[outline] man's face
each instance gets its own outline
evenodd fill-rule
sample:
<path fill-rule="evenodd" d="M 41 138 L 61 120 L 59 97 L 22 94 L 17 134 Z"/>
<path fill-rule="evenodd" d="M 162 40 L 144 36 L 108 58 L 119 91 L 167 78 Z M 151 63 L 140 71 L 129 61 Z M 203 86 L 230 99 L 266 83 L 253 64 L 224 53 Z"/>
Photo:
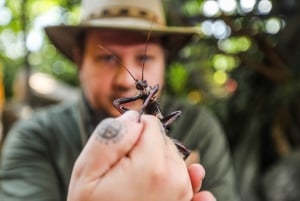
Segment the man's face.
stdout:
<path fill-rule="evenodd" d="M 115 108 L 112 103 L 115 99 L 135 96 L 138 92 L 135 86 L 135 80 L 131 77 L 130 72 L 134 77 L 136 79 L 142 79 L 142 66 L 144 63 L 144 80 L 147 80 L 149 86 L 153 86 L 157 83 L 162 89 L 164 82 L 165 60 L 164 51 L 161 45 L 153 40 L 150 40 L 146 45 L 146 36 L 134 32 L 106 31 L 100 31 L 92 30 L 87 32 L 84 52 L 82 53 L 81 64 L 79 67 L 79 77 L 83 90 L 93 109 L 102 110 L 113 116 L 118 116 L 119 112 Z M 128 108 L 138 110 L 141 108 L 141 104 L 138 100 L 124 105 Z M 147 51 L 145 56 L 145 49 L 147 45 Z"/>

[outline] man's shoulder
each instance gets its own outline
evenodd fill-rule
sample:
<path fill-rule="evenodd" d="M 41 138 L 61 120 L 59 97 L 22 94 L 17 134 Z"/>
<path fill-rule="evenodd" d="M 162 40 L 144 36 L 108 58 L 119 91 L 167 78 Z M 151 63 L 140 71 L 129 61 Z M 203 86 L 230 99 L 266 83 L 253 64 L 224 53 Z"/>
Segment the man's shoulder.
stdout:
<path fill-rule="evenodd" d="M 203 105 L 198 105 L 190 103 L 182 99 L 175 98 L 169 97 L 163 97 L 161 106 L 164 114 L 164 116 L 174 111 L 180 110 L 182 113 L 180 117 L 173 123 L 171 127 L 172 133 L 178 139 L 182 139 L 184 133 L 184 136 L 194 136 L 193 139 L 196 137 L 197 138 L 200 136 L 209 135 L 210 137 L 224 135 L 222 125 L 217 117 L 207 106 Z"/>
<path fill-rule="evenodd" d="M 214 119 L 215 118 L 214 115 L 208 107 L 204 105 L 194 104 L 188 101 L 187 99 L 179 98 L 167 95 L 164 95 L 162 101 L 161 100 L 161 105 L 163 112 L 167 112 L 168 113 L 177 110 L 181 110 L 182 114 L 182 115 L 186 116 L 195 117 L 210 118 Z"/>
<path fill-rule="evenodd" d="M 37 144 L 46 144 L 51 147 L 60 146 L 63 142 L 70 141 L 80 145 L 80 127 L 78 123 L 76 111 L 76 104 L 61 104 L 40 109 L 37 111 L 35 111 L 30 117 L 17 121 L 9 131 L 5 140 L 10 142 L 7 144 L 18 144 L 22 146 L 25 144 L 21 141 L 29 141 L 32 146 L 40 146 Z"/>
<path fill-rule="evenodd" d="M 46 132 L 51 129 L 52 130 L 59 127 L 66 126 L 71 123 L 74 124 L 76 120 L 76 114 L 77 110 L 76 103 L 66 104 L 67 103 L 63 103 L 61 104 L 49 106 L 35 110 L 30 116 L 24 119 L 19 120 L 13 127 L 14 130 L 35 130 L 35 131 L 40 130 Z"/>
<path fill-rule="evenodd" d="M 30 118 L 26 119 L 29 121 L 47 121 L 45 122 L 54 121 L 59 121 L 67 116 L 72 116 L 72 115 L 76 110 L 79 107 L 75 107 L 79 104 L 75 103 L 63 103 L 46 107 L 38 109 L 34 112 L 33 113 Z"/>

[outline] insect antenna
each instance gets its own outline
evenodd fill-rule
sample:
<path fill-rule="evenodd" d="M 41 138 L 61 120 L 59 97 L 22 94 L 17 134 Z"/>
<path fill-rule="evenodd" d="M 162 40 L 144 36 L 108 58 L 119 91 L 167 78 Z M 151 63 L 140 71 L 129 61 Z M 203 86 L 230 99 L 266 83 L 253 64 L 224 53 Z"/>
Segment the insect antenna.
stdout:
<path fill-rule="evenodd" d="M 144 60 L 142 66 L 142 80 L 144 80 L 144 74 L 145 62 L 145 58 L 147 53 L 148 45 L 150 39 L 152 28 L 151 28 L 147 35 L 146 44 L 144 54 Z"/>
<path fill-rule="evenodd" d="M 122 64 L 118 57 L 116 56 L 110 51 L 104 47 L 100 44 L 99 43 L 99 47 L 107 53 L 110 54 L 117 63 L 126 70 L 136 83 L 138 81 L 139 80 L 135 78 L 132 73 L 128 70 L 126 66 Z"/>

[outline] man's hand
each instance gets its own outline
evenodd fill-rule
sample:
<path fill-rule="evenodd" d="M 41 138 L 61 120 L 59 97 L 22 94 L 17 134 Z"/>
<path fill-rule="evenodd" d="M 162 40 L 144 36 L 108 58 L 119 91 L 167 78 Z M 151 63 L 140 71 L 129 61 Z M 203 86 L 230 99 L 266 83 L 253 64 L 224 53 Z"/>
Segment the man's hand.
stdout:
<path fill-rule="evenodd" d="M 133 111 L 129 111 L 119 117 L 106 119 L 100 123 L 92 135 L 76 162 L 73 171 L 70 183 L 68 195 L 68 201 L 96 201 L 100 200 L 115 201 L 133 201 L 137 200 L 162 201 L 168 200 L 177 201 L 213 201 L 214 199 L 211 193 L 207 192 L 198 192 L 201 186 L 201 182 L 204 177 L 205 173 L 201 165 L 193 164 L 188 169 L 173 143 L 165 134 L 164 129 L 157 118 L 151 115 L 143 115 L 140 124 L 138 121 L 138 113 Z"/>

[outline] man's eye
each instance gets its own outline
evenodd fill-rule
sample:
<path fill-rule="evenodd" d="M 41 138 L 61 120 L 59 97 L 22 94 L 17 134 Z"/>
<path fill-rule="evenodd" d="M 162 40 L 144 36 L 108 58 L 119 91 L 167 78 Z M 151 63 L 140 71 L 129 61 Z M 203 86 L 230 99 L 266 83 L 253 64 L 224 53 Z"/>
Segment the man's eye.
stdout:
<path fill-rule="evenodd" d="M 153 57 L 149 55 L 142 55 L 138 57 L 138 61 L 142 64 L 147 62 L 151 60 L 152 58 L 153 60 Z"/>
<path fill-rule="evenodd" d="M 98 60 L 102 61 L 103 62 L 112 64 L 117 62 L 117 58 L 112 55 L 100 55 L 99 57 L 98 55 Z"/>

